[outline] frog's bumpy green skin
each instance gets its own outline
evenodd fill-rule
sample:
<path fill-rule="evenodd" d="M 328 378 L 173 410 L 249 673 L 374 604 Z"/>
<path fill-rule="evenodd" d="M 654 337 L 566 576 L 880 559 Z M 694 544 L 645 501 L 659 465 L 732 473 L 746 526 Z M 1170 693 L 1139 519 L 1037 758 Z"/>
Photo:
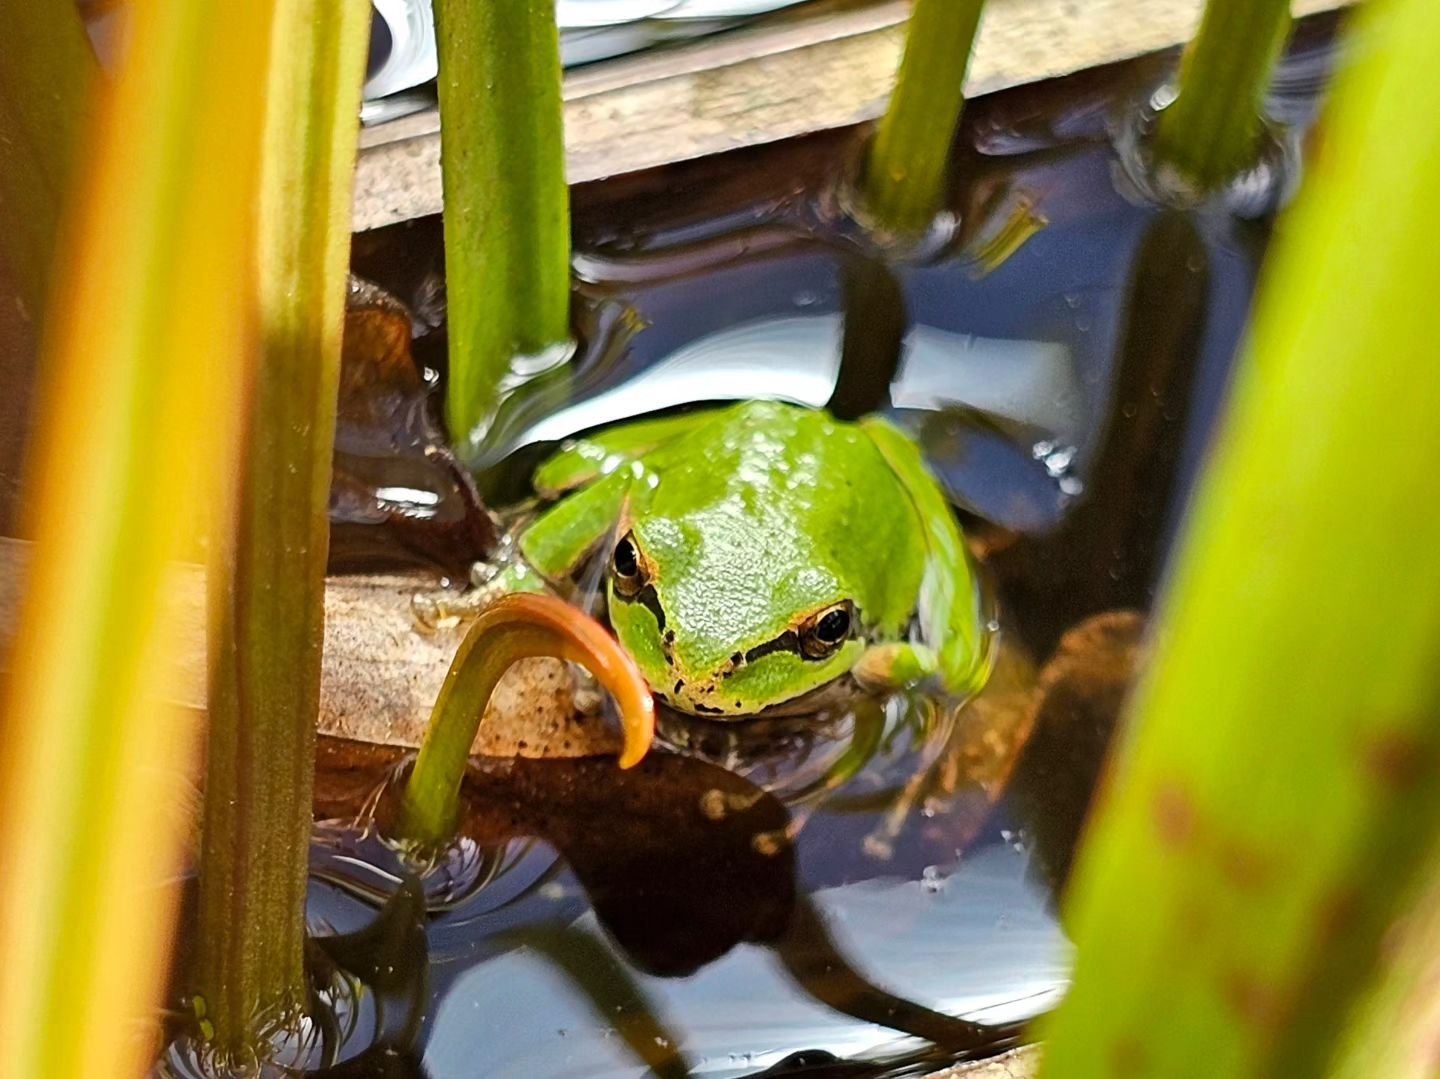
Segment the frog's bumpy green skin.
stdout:
<path fill-rule="evenodd" d="M 533 522 L 519 540 L 524 560 L 551 583 L 566 580 L 602 540 L 608 556 L 623 539 L 637 572 L 618 581 L 612 565 L 607 588 L 611 624 L 659 696 L 680 710 L 734 719 L 785 704 L 849 675 L 869 686 L 897 685 L 936 673 L 951 693 L 972 693 L 985 676 L 984 636 L 971 566 L 951 510 L 912 442 L 883 419 L 843 423 L 822 412 L 772 402 L 748 402 L 726 408 L 627 425 L 567 446 L 538 470 L 535 486 L 545 494 L 569 493 Z M 920 644 L 908 640 L 918 624 Z"/>

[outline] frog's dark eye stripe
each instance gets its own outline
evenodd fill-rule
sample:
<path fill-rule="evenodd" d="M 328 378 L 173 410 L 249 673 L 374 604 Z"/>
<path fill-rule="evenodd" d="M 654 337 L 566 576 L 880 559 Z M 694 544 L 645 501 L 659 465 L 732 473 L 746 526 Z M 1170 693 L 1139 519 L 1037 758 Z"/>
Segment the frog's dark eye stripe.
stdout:
<path fill-rule="evenodd" d="M 653 584 L 646 583 L 637 591 L 631 592 L 622 586 L 621 580 L 617 577 L 615 581 L 614 599 L 624 603 L 637 603 L 647 608 L 655 617 L 658 631 L 665 634 L 667 619 Z M 667 639 L 667 647 L 671 642 Z"/>
<path fill-rule="evenodd" d="M 752 648 L 744 654 L 744 663 L 749 664 L 766 655 L 781 651 L 792 652 L 807 660 L 822 660 L 830 657 L 852 636 L 855 620 L 853 603 L 847 600 L 810 615 L 797 630 L 787 630 L 772 640 Z"/>
<path fill-rule="evenodd" d="M 776 638 L 751 648 L 745 653 L 744 660 L 746 664 L 752 663 L 764 656 L 776 652 L 784 651 L 801 654 L 799 638 L 794 630 L 787 630 Z"/>

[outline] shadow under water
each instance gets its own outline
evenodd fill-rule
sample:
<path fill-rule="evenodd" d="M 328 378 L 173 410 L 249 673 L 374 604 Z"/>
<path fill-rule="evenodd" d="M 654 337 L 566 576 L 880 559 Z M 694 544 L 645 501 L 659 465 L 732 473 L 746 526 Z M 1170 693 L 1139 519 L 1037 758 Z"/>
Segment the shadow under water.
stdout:
<path fill-rule="evenodd" d="M 467 780 L 466 841 L 423 884 L 361 824 L 401 758 L 392 750 L 322 742 L 311 914 L 317 933 L 350 934 L 323 948 L 342 969 L 358 971 L 354 942 L 399 925 L 390 964 L 355 973 L 393 1019 L 370 1015 L 327 1076 L 908 1076 L 1015 1043 L 1018 1023 L 1052 1006 L 1065 987 L 1070 951 L 1055 909 L 1121 705 L 1141 655 L 1144 623 L 1222 400 L 1270 226 L 1211 207 L 1183 213 L 1140 202 L 1125 184 L 1110 130 L 1166 72 L 1167 59 L 1130 65 L 973 102 L 956 157 L 955 231 L 908 255 L 877 249 L 849 217 L 835 162 L 851 158 L 853 134 L 833 133 L 576 190 L 574 212 L 583 350 L 565 377 L 525 387 L 500 411 L 473 486 L 438 446 L 426 379 L 394 403 L 410 436 L 406 477 L 362 430 L 342 445 L 352 501 L 337 500 L 336 565 L 424 564 L 446 574 L 491 551 L 498 535 L 476 496 L 495 506 L 526 499 L 531 468 L 567 436 L 628 417 L 758 395 L 859 415 L 882 410 L 915 437 L 958 507 L 1000 615 L 1001 657 L 991 687 L 960 709 L 900 697 L 821 722 L 724 725 L 666 717 L 657 754 L 630 773 L 606 761 L 478 761 Z M 410 305 L 418 363 L 443 377 L 445 341 L 438 222 L 427 220 L 356 238 L 355 269 Z M 1327 58 L 1328 22 L 1303 30 L 1272 110 L 1308 124 Z M 376 912 L 421 887 L 429 903 L 422 933 L 404 911 Z M 406 503 L 367 522 L 366 482 Z M 449 530 L 440 542 L 422 526 L 432 518 Z"/>

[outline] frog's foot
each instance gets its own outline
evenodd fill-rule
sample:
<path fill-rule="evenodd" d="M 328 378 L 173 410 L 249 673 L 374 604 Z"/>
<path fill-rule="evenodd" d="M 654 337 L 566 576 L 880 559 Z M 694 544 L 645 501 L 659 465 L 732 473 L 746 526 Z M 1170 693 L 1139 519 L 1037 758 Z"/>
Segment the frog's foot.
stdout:
<path fill-rule="evenodd" d="M 434 591 L 413 593 L 411 597 L 411 613 L 417 628 L 423 632 L 432 634 L 454 629 L 476 616 L 493 600 L 489 596 L 480 601 L 477 591 L 462 592 L 446 588 Z"/>
<path fill-rule="evenodd" d="M 607 698 L 603 689 L 592 673 L 583 667 L 576 664 L 570 664 L 573 682 L 573 691 L 572 702 L 575 709 L 579 714 L 589 717 L 601 714 Z"/>
<path fill-rule="evenodd" d="M 479 564 L 471 570 L 471 588 L 463 591 L 447 588 L 413 594 L 411 598 L 412 615 L 418 628 L 423 632 L 431 634 L 455 629 L 471 621 L 503 595 L 519 592 L 546 592 L 545 582 L 524 563 L 517 562 L 500 568 Z"/>
<path fill-rule="evenodd" d="M 939 657 L 935 651 L 923 645 L 907 643 L 892 643 L 872 647 L 860 656 L 851 672 L 856 681 L 865 689 L 871 691 L 891 690 L 910 685 L 936 673 L 939 668 Z"/>

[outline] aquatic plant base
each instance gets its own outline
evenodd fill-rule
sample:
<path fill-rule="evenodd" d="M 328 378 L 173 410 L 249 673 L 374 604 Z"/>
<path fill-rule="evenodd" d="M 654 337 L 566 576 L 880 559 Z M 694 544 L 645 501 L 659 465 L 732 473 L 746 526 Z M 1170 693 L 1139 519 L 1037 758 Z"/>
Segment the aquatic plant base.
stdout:
<path fill-rule="evenodd" d="M 873 120 L 883 112 L 900 58 L 910 0 L 824 0 L 766 18 L 757 25 L 684 46 L 587 67 L 568 73 L 564 85 L 568 178 L 575 184 Z M 1203 0 L 993 0 L 986 8 L 965 88 L 966 99 L 1172 48 L 1189 38 L 1198 24 Z M 362 135 L 356 181 L 354 229 L 362 231 L 441 212 L 439 113 L 433 109 L 368 129 Z M 1347 7 L 1354 0 L 1294 0 L 1291 13 L 1297 18 Z"/>

